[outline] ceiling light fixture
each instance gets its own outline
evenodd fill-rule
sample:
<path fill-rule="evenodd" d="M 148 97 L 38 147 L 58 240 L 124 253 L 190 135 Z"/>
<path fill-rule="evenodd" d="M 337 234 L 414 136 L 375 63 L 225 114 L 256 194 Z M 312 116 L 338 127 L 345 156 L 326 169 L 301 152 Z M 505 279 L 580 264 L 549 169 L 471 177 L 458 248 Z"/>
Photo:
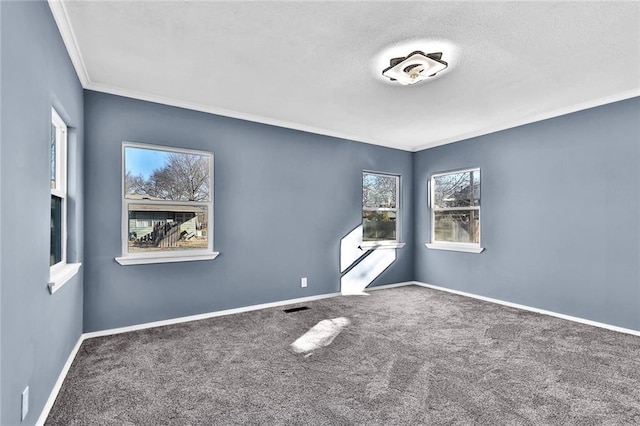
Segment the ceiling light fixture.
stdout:
<path fill-rule="evenodd" d="M 421 51 L 415 51 L 404 57 L 396 57 L 389 60 L 390 66 L 382 71 L 383 75 L 392 81 L 396 81 L 402 85 L 412 85 L 434 76 L 448 67 L 448 63 L 442 60 L 442 52 L 428 53 L 426 54 Z"/>

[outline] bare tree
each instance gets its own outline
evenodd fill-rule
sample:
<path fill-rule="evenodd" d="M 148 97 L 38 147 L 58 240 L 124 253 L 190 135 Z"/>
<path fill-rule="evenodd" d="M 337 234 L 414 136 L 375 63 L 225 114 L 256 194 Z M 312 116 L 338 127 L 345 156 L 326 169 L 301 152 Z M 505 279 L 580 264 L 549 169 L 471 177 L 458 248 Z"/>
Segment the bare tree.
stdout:
<path fill-rule="evenodd" d="M 446 209 L 450 210 L 436 212 L 436 221 L 435 228 L 436 234 L 446 235 L 451 233 L 453 228 L 460 228 L 467 232 L 470 241 L 477 242 L 479 235 L 479 220 L 478 211 L 473 207 L 479 204 L 480 177 L 475 171 L 452 173 L 435 177 L 435 184 L 433 189 L 433 196 L 434 208 Z"/>
<path fill-rule="evenodd" d="M 210 170 L 208 158 L 204 156 L 179 153 L 168 154 L 165 164 L 161 167 L 154 170 L 147 180 L 140 176 L 133 176 L 127 171 L 125 178 L 127 192 L 165 200 L 180 201 L 208 201 L 210 192 L 209 184 L 210 176 Z"/>
<path fill-rule="evenodd" d="M 132 174 L 128 169 L 125 174 L 125 192 L 131 194 L 137 194 L 144 195 L 144 183 L 145 181 L 142 175 L 138 175 L 136 176 Z"/>
<path fill-rule="evenodd" d="M 397 199 L 396 188 L 396 177 L 365 173 L 363 176 L 363 206 L 366 208 L 395 208 Z"/>
<path fill-rule="evenodd" d="M 479 187 L 479 180 L 473 172 L 463 172 L 461 173 L 453 173 L 436 177 L 436 184 L 434 189 L 434 202 L 436 207 L 464 207 L 473 205 L 473 200 L 478 196 L 477 192 Z"/>

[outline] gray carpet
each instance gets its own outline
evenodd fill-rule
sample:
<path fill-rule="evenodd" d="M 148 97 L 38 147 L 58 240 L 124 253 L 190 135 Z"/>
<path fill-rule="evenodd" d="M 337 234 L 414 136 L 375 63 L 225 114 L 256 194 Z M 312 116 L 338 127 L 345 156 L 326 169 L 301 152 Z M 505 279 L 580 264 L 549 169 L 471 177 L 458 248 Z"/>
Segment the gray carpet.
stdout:
<path fill-rule="evenodd" d="M 305 304 L 311 309 L 287 314 L 276 308 L 87 340 L 82 345 L 46 423 L 50 425 L 115 425 L 306 424 L 313 425 L 518 424 L 599 425 L 640 424 L 640 338 L 415 286 L 373 291 L 370 296 L 351 296 L 326 299 Z M 288 346 L 321 320 L 345 316 L 351 321 L 331 343 L 307 356 L 294 353 Z"/>

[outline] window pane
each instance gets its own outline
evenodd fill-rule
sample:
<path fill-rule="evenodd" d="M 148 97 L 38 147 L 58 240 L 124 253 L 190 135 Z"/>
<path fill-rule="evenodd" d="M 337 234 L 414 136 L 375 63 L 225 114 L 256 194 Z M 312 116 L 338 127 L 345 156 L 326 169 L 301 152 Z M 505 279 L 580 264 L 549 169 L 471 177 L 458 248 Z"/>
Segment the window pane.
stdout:
<path fill-rule="evenodd" d="M 435 176 L 433 180 L 434 184 L 433 193 L 434 207 L 441 208 L 479 206 L 480 200 L 480 176 L 479 171 L 475 170 L 466 172 L 452 173 L 444 175 Z"/>
<path fill-rule="evenodd" d="M 381 211 L 377 212 L 369 211 L 363 211 L 363 241 L 396 240 L 396 211 Z"/>
<path fill-rule="evenodd" d="M 364 208 L 396 208 L 397 196 L 397 186 L 398 176 L 393 176 L 383 175 L 368 173 L 363 173 L 363 204 Z"/>
<path fill-rule="evenodd" d="M 479 210 L 460 210 L 458 211 L 440 211 L 434 212 L 434 225 L 435 241 L 448 242 L 475 243 L 479 243 Z"/>
<path fill-rule="evenodd" d="M 128 249 L 129 253 L 155 251 L 166 251 L 192 249 L 208 249 L 207 235 L 208 229 L 208 210 L 206 206 L 160 205 L 130 204 L 128 215 Z"/>
<path fill-rule="evenodd" d="M 50 266 L 57 264 L 62 260 L 62 198 L 52 195 L 51 198 L 51 224 L 50 247 Z"/>
<path fill-rule="evenodd" d="M 56 154 L 56 128 L 52 123 L 51 125 L 50 150 L 50 188 L 55 190 L 56 186 L 56 168 L 57 164 L 56 163 L 57 159 Z"/>
<path fill-rule="evenodd" d="M 125 197 L 131 199 L 141 199 L 183 201 L 210 201 L 210 165 L 211 157 L 206 155 L 167 151 L 134 147 L 125 147 Z"/>
<path fill-rule="evenodd" d="M 472 191 L 472 206 L 480 206 L 480 173 L 478 169 L 474 171 L 470 172 L 470 176 Z"/>

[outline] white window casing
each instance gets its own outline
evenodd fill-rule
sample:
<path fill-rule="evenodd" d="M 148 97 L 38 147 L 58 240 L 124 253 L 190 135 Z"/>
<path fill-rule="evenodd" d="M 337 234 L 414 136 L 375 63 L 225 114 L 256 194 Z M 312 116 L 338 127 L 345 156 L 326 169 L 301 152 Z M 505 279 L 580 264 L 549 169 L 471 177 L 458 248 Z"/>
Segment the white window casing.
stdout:
<path fill-rule="evenodd" d="M 51 256 L 56 256 L 50 252 L 50 270 L 48 288 L 51 294 L 57 291 L 77 273 L 81 265 L 80 263 L 71 264 L 67 262 L 67 229 L 68 225 L 67 204 L 67 189 L 68 171 L 67 167 L 68 131 L 67 126 L 55 109 L 52 108 L 51 123 L 54 158 L 50 159 L 50 167 L 54 167 L 56 171 L 50 170 L 50 175 L 53 179 L 50 184 L 50 190 L 52 198 L 56 197 L 60 199 L 60 228 L 54 232 L 60 235 L 60 259 L 55 263 L 51 265 Z"/>
<path fill-rule="evenodd" d="M 428 183 L 430 216 L 430 242 L 424 244 L 427 248 L 432 249 L 476 253 L 481 253 L 484 249 L 481 245 L 481 204 L 480 200 L 481 192 L 480 168 L 470 168 L 433 174 Z M 437 193 L 443 190 L 436 180 L 451 176 L 453 178 L 462 178 L 468 174 L 470 183 L 465 188 L 469 193 L 470 198 L 461 200 L 468 201 L 470 205 L 458 206 L 448 206 L 438 205 L 435 199 Z M 457 213 L 463 215 L 468 212 L 470 218 L 477 222 L 472 229 L 463 230 L 459 223 L 454 223 L 450 220 L 452 231 L 448 238 L 442 238 L 442 229 L 437 230 L 436 217 L 438 213 L 455 215 Z M 445 203 L 458 201 L 454 194 L 457 187 L 454 183 L 454 187 L 449 189 L 453 198 L 444 199 Z M 457 234 L 461 234 L 467 238 L 458 238 Z M 440 230 L 440 238 L 437 234 Z"/>
<path fill-rule="evenodd" d="M 122 255 L 114 259 L 122 266 L 130 265 L 209 260 L 215 259 L 220 253 L 214 251 L 213 234 L 214 214 L 214 180 L 214 158 L 211 152 L 161 146 L 130 142 L 123 142 L 122 147 L 121 192 L 122 204 L 121 227 L 121 244 Z M 128 193 L 126 185 L 127 163 L 127 150 L 131 156 L 134 151 L 148 151 L 161 152 L 167 155 L 176 154 L 185 154 L 191 156 L 197 156 L 206 158 L 208 163 L 208 200 L 191 201 L 164 199 L 143 194 L 136 194 Z M 175 220 L 166 216 L 171 213 L 174 217 L 182 218 L 189 217 L 180 211 L 201 211 L 206 210 L 206 240 L 206 246 L 191 248 L 184 248 L 170 247 L 164 250 L 154 250 L 134 252 L 130 244 L 130 240 L 138 238 L 138 235 L 132 236 L 131 225 L 140 226 L 151 225 L 159 223 L 153 214 L 165 214 L 164 224 L 177 226 Z M 143 218 L 130 218 L 130 212 L 137 214 L 144 212 L 150 214 Z M 196 217 L 196 212 L 191 214 Z"/>
<path fill-rule="evenodd" d="M 362 174 L 363 180 L 363 202 L 362 206 L 363 226 L 363 230 L 362 243 L 358 246 L 362 250 L 387 249 L 395 249 L 403 247 L 405 243 L 401 242 L 401 208 L 400 175 L 388 173 L 364 170 Z M 393 200 L 389 200 L 384 206 L 376 205 L 370 205 L 366 191 L 370 189 L 364 181 L 369 177 L 379 178 L 386 180 L 393 179 Z M 394 238 L 389 238 L 381 237 L 379 238 L 366 235 L 373 230 L 367 228 L 366 215 L 371 213 L 378 214 L 390 214 L 394 216 L 394 220 L 388 222 L 394 224 Z M 379 189 L 375 187 L 374 192 Z"/>

